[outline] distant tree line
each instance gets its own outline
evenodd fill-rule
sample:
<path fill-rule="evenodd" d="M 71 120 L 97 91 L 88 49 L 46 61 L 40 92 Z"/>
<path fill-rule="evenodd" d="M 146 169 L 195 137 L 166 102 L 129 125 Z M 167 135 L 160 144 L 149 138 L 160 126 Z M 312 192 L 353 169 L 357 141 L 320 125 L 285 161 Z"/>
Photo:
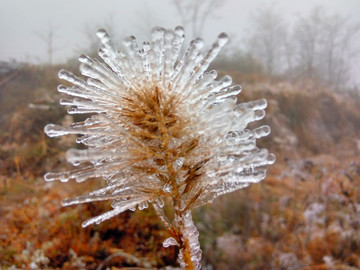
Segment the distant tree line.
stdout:
<path fill-rule="evenodd" d="M 317 7 L 305 16 L 298 15 L 294 22 L 290 24 L 276 7 L 264 7 L 257 10 L 251 17 L 251 25 L 244 41 L 245 46 L 241 49 L 240 46 L 230 48 L 215 61 L 214 67 L 226 70 L 236 70 L 246 73 L 256 73 L 270 78 L 279 77 L 295 80 L 317 80 L 323 82 L 336 89 L 347 86 L 351 79 L 351 69 L 360 50 L 360 23 L 355 23 L 348 18 L 335 14 L 331 14 L 322 7 Z M 227 0 L 171 0 L 184 26 L 192 38 L 202 36 L 207 21 L 216 16 L 216 11 L 224 5 Z M 53 54 L 60 49 L 55 47 L 53 41 L 58 29 L 50 25 L 47 31 L 38 35 L 47 46 L 48 64 L 52 64 Z M 86 25 L 83 31 L 90 45 L 82 51 L 96 58 L 99 43 L 94 33 L 98 27 Z M 116 28 L 112 15 L 101 25 L 113 34 Z"/>
<path fill-rule="evenodd" d="M 310 13 L 305 16 L 298 15 L 295 21 L 291 25 L 275 6 L 261 8 L 252 14 L 250 30 L 245 39 L 245 48 L 235 47 L 228 49 L 226 53 L 219 57 L 214 64 L 215 67 L 228 70 L 236 70 L 246 73 L 256 73 L 265 75 L 271 78 L 280 76 L 293 80 L 315 80 L 324 82 L 329 86 L 337 89 L 348 85 L 351 78 L 351 68 L 360 51 L 359 43 L 360 39 L 360 23 L 354 23 L 348 18 L 335 14 L 331 14 L 323 7 L 315 7 Z M 206 22 L 210 17 L 214 17 L 216 10 L 225 4 L 226 0 L 185 0 L 181 1 L 173 0 L 174 5 L 180 16 L 184 26 L 189 29 L 193 37 L 201 36 Z"/>
<path fill-rule="evenodd" d="M 360 51 L 359 43 L 360 31 L 360 24 L 351 22 L 348 18 L 343 17 L 337 14 L 330 14 L 322 7 L 316 7 L 306 16 L 298 16 L 293 25 L 288 24 L 276 9 L 266 8 L 258 10 L 252 17 L 252 32 L 247 41 L 247 50 L 252 56 L 263 64 L 266 75 L 271 76 L 284 75 L 288 78 L 293 79 L 313 79 L 325 81 L 330 86 L 337 88 L 348 83 L 350 78 L 350 71 L 353 61 Z"/>

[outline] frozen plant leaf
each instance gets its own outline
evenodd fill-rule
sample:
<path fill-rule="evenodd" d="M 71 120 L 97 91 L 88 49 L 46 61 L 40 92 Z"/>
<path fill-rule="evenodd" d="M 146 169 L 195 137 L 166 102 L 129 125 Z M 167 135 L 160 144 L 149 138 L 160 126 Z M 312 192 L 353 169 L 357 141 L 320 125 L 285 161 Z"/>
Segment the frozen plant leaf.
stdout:
<path fill-rule="evenodd" d="M 274 162 L 274 156 L 267 151 L 256 147 L 256 139 L 268 135 L 271 131 L 267 125 L 253 130 L 247 128 L 249 123 L 264 118 L 267 103 L 264 99 L 238 104 L 236 98 L 242 87 L 233 84 L 230 75 L 219 79 L 215 70 L 206 70 L 228 40 L 227 34 L 221 33 L 208 51 L 203 51 L 204 41 L 199 38 L 192 41 L 185 53 L 180 53 L 185 34 L 181 26 L 171 30 L 155 27 L 151 34 L 151 42 L 145 42 L 141 49 L 133 36 L 124 39 L 122 49 L 118 51 L 104 29 L 96 32 L 103 45 L 98 52 L 102 61 L 83 55 L 79 58 L 81 63 L 80 70 L 86 79 L 77 76 L 65 70 L 59 71 L 59 77 L 73 86 L 60 85 L 57 90 L 68 95 L 70 99 L 62 99 L 60 103 L 69 107 L 68 114 L 93 114 L 84 121 L 65 126 L 50 124 L 45 127 L 46 134 L 51 137 L 73 134 L 80 135 L 76 141 L 88 147 L 84 150 L 71 149 L 66 152 L 66 159 L 78 168 L 68 172 L 49 173 L 44 176 L 47 181 L 59 180 L 65 182 L 71 179 L 81 182 L 91 178 L 106 179 L 107 186 L 79 197 L 64 200 L 62 204 L 67 205 L 96 201 L 111 200 L 113 209 L 99 216 L 84 222 L 83 226 L 104 221 L 126 210 L 143 209 L 152 204 L 172 236 L 164 242 L 165 246 L 178 244 L 180 248 L 179 259 L 182 266 L 188 269 L 199 269 L 201 256 L 197 230 L 192 221 L 191 209 L 213 201 L 216 197 L 264 180 L 267 165 Z M 170 220 L 161 209 L 166 201 L 174 209 L 174 220 Z"/>

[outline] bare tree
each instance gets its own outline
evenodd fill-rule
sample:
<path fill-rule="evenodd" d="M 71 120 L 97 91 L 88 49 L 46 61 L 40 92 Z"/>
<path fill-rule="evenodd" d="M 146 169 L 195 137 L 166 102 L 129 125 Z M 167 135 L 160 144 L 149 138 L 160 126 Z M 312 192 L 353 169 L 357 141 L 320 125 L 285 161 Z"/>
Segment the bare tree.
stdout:
<path fill-rule="evenodd" d="M 286 74 L 290 79 L 294 79 L 295 77 L 294 71 L 294 67 L 296 63 L 295 55 L 295 51 L 293 41 L 293 37 L 291 32 L 290 30 L 292 29 L 286 29 L 287 32 L 286 33 L 284 39 L 283 49 L 284 53 L 283 54 L 285 58 L 286 68 Z"/>
<path fill-rule="evenodd" d="M 294 47 L 296 48 L 297 60 L 297 66 L 301 73 L 301 78 L 317 78 L 322 80 L 337 88 L 341 84 L 345 84 L 349 79 L 349 72 L 351 63 L 355 56 L 360 51 L 355 45 L 355 40 L 359 37 L 360 31 L 360 24 L 351 24 L 347 19 L 336 14 L 332 14 L 328 15 L 325 9 L 321 7 L 317 7 L 306 17 L 299 17 L 294 30 Z"/>
<path fill-rule="evenodd" d="M 46 46 L 47 58 L 47 63 L 50 65 L 54 64 L 53 63 L 53 59 L 54 53 L 60 50 L 62 48 L 55 46 L 54 42 L 55 38 L 57 35 L 60 28 L 58 26 L 54 27 L 50 22 L 47 26 L 47 27 L 46 31 L 42 32 L 36 32 L 35 34 L 44 42 Z"/>
<path fill-rule="evenodd" d="M 325 65 L 323 68 L 324 76 L 326 76 L 326 80 L 333 86 L 337 88 L 348 80 L 350 65 L 355 56 L 359 53 L 359 49 L 354 46 L 357 37 L 358 39 L 360 32 L 360 24 L 350 24 L 348 19 L 335 14 L 336 15 L 327 16 L 324 21 L 323 28 L 324 35 L 323 46 L 323 51 L 325 54 L 324 60 Z"/>
<path fill-rule="evenodd" d="M 173 4 L 174 4 L 181 18 L 183 24 L 185 28 L 191 28 L 193 38 L 200 36 L 203 32 L 206 20 L 212 15 L 214 15 L 215 11 L 224 4 L 225 0 L 173 0 Z"/>
<path fill-rule="evenodd" d="M 298 21 L 295 27 L 294 32 L 294 38 L 296 43 L 296 47 L 298 56 L 298 65 L 301 69 L 301 77 L 311 78 L 314 76 L 315 66 L 315 59 L 317 55 L 318 47 L 320 39 L 322 21 L 320 16 L 321 8 L 317 6 L 311 13 L 308 17 L 298 17 Z"/>
<path fill-rule="evenodd" d="M 259 9 L 256 13 L 252 14 L 252 20 L 253 32 L 248 41 L 249 50 L 255 57 L 264 63 L 266 73 L 270 76 L 279 71 L 283 53 L 282 52 L 285 44 L 286 30 L 282 16 L 274 8 L 271 7 Z"/>
<path fill-rule="evenodd" d="M 295 22 L 294 27 L 289 27 L 284 21 L 279 12 L 272 7 L 259 9 L 252 17 L 252 27 L 253 31 L 248 40 L 248 51 L 257 59 L 263 63 L 267 75 L 272 76 L 278 74 L 284 74 L 289 78 L 314 79 L 324 82 L 337 89 L 342 85 L 346 85 L 350 80 L 350 73 L 353 61 L 356 58 L 360 51 L 358 44 L 360 36 L 360 23 L 352 23 L 349 19 L 336 14 L 328 14 L 323 7 L 316 7 L 306 16 L 299 16 Z"/>
<path fill-rule="evenodd" d="M 327 75 L 327 80 L 330 82 L 334 82 L 334 76 L 335 70 L 334 66 L 336 59 L 336 51 L 342 34 L 342 30 L 346 21 L 342 18 L 337 15 L 335 15 L 323 22 L 324 33 L 324 39 L 323 41 L 325 57 L 325 67 Z"/>

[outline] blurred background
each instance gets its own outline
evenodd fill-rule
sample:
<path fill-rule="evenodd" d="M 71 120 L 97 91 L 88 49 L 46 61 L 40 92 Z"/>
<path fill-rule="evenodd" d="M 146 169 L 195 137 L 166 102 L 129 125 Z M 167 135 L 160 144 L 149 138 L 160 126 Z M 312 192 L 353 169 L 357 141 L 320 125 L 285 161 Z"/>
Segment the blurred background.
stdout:
<path fill-rule="evenodd" d="M 228 32 L 231 41 L 210 68 L 219 70 L 219 76 L 230 74 L 234 82 L 242 85 L 243 91 L 238 98 L 239 102 L 265 97 L 269 104 L 266 118 L 256 125 L 269 124 L 273 134 L 259 142 L 260 147 L 266 147 L 277 156 L 277 163 L 269 168 L 268 177 L 261 183 L 218 199 L 213 204 L 197 209 L 194 214 L 200 233 L 204 269 L 360 269 L 360 20 L 360 0 L 249 1 L 223 0 L 158 0 L 86 1 L 0 0 L 0 269 L 120 269 L 135 267 L 154 269 L 169 266 L 176 267 L 177 248 L 163 248 L 162 243 L 168 236 L 152 209 L 125 213 L 103 224 L 82 229 L 81 222 L 110 208 L 109 204 L 97 203 L 63 208 L 60 200 L 86 192 L 97 182 L 59 184 L 44 182 L 42 175 L 48 171 L 59 171 L 68 169 L 63 152 L 70 147 L 75 147 L 75 136 L 51 140 L 42 133 L 46 123 L 69 124 L 80 119 L 66 114 L 66 108 L 59 107 L 56 86 L 61 83 L 57 76 L 58 69 L 65 68 L 78 74 L 78 56 L 82 53 L 95 57 L 99 46 L 95 33 L 100 27 L 107 29 L 120 48 L 123 37 L 135 34 L 139 43 L 148 40 L 151 28 L 158 25 L 168 28 L 184 25 L 188 42 L 195 37 L 203 37 L 209 47 L 220 32 Z"/>

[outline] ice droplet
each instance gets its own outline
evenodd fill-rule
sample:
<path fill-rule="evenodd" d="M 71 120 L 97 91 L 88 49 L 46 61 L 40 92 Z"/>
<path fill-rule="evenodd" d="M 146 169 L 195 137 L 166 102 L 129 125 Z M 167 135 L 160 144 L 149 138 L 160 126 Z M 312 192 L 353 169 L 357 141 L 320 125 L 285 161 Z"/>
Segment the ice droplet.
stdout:
<path fill-rule="evenodd" d="M 151 34 L 152 40 L 155 40 L 162 39 L 163 35 L 164 37 L 165 29 L 161 27 L 154 27 L 152 31 L 151 30 Z"/>
<path fill-rule="evenodd" d="M 184 37 L 184 28 L 181 26 L 177 26 L 175 29 L 175 34 L 182 37 L 183 35 Z"/>
<path fill-rule="evenodd" d="M 44 132 L 50 137 L 62 136 L 68 134 L 63 128 L 63 127 L 58 125 L 52 124 L 47 124 L 44 129 Z"/>
<path fill-rule="evenodd" d="M 164 200 L 160 197 L 159 196 L 156 200 L 157 205 L 161 208 L 163 207 L 165 203 L 164 204 Z"/>
<path fill-rule="evenodd" d="M 171 193 L 172 189 L 171 185 L 170 184 L 166 184 L 163 186 L 163 190 L 168 193 Z"/>
<path fill-rule="evenodd" d="M 178 158 L 174 163 L 173 166 L 175 171 L 178 171 L 183 165 L 185 159 L 184 157 L 180 157 L 182 158 Z"/>
<path fill-rule="evenodd" d="M 269 135 L 271 131 L 270 127 L 267 125 L 263 125 L 265 126 L 262 126 L 258 128 L 254 129 L 255 137 L 258 138 L 264 137 Z"/>
<path fill-rule="evenodd" d="M 163 247 L 166 248 L 168 248 L 170 246 L 178 246 L 179 244 L 176 240 L 176 239 L 172 237 L 168 237 L 170 238 L 165 239 L 163 243 Z"/>
<path fill-rule="evenodd" d="M 224 46 L 228 41 L 229 38 L 227 34 L 223 32 L 224 33 L 221 33 L 218 37 L 218 39 L 217 39 L 220 45 L 220 46 Z"/>
<path fill-rule="evenodd" d="M 60 180 L 62 182 L 67 182 L 70 178 L 70 174 L 67 172 L 62 172 L 56 173 L 48 172 L 50 173 L 46 173 L 44 176 L 45 181 L 53 181 Z"/>
<path fill-rule="evenodd" d="M 100 39 L 103 44 L 105 44 L 109 42 L 110 40 L 110 38 L 108 34 L 105 29 L 99 29 L 96 33 L 97 37 Z"/>
<path fill-rule="evenodd" d="M 269 154 L 267 157 L 267 164 L 269 165 L 274 164 L 276 160 L 276 156 L 273 154 Z"/>
<path fill-rule="evenodd" d="M 257 110 L 254 112 L 254 116 L 253 121 L 255 121 L 260 120 L 264 118 L 266 113 L 265 112 L 264 110 Z"/>
<path fill-rule="evenodd" d="M 140 202 L 138 206 L 139 210 L 142 210 L 148 208 L 148 206 L 149 206 L 147 201 L 143 201 L 145 202 Z"/>

